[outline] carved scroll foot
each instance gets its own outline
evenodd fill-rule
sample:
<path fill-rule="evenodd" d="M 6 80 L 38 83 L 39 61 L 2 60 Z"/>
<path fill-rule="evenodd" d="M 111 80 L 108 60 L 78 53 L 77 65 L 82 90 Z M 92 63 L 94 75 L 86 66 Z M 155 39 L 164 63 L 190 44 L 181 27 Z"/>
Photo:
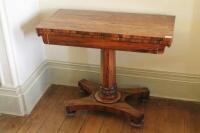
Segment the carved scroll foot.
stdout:
<path fill-rule="evenodd" d="M 99 85 L 90 81 L 89 81 L 85 79 L 81 80 L 78 82 L 78 84 L 79 88 L 84 92 L 89 95 L 90 95 L 98 90 L 99 90 Z"/>
<path fill-rule="evenodd" d="M 131 106 L 124 102 L 120 102 L 111 104 L 104 104 L 99 102 L 94 99 L 94 97 L 90 96 L 85 98 L 74 100 L 72 100 L 66 103 L 66 111 L 70 113 L 69 114 L 73 113 L 79 110 L 95 110 L 109 112 L 119 115 L 122 115 L 128 119 L 129 119 L 132 124 L 134 123 L 136 125 L 141 125 L 142 121 L 143 121 L 144 115 L 143 113 L 135 109 Z"/>
<path fill-rule="evenodd" d="M 148 88 L 144 87 L 138 87 L 136 88 L 123 89 L 119 89 L 124 95 L 124 100 L 129 98 L 133 98 L 138 100 L 142 102 L 144 102 L 148 101 L 150 96 L 150 92 Z"/>

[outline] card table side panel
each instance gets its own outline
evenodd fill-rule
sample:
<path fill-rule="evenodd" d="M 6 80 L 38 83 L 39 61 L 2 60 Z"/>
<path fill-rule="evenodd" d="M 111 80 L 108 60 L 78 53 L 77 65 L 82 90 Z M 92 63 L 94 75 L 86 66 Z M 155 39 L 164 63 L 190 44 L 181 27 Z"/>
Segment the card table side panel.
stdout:
<path fill-rule="evenodd" d="M 147 53 L 160 54 L 164 52 L 165 48 L 170 41 L 171 40 L 161 41 L 157 44 L 153 43 L 146 43 L 141 41 L 139 42 L 135 42 L 121 41 L 105 39 L 90 38 L 86 37 L 80 37 L 64 36 L 48 34 L 41 34 L 42 37 L 45 44 L 59 45 L 66 46 L 85 47 L 90 48 L 109 49 L 125 51 L 140 52 Z"/>

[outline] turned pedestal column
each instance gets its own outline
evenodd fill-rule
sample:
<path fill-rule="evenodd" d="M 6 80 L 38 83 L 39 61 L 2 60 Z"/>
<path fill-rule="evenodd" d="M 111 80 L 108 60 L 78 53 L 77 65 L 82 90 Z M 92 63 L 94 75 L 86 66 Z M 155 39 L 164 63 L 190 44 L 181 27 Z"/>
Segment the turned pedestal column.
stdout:
<path fill-rule="evenodd" d="M 140 88 L 122 89 L 117 89 L 116 78 L 116 73 L 115 54 L 115 50 L 107 49 L 102 49 L 101 52 L 101 84 L 96 84 L 90 81 L 88 81 L 84 79 L 80 81 L 79 82 L 79 86 L 81 90 L 82 90 L 90 96 L 85 97 L 85 98 L 73 100 L 66 102 L 66 110 L 69 116 L 70 115 L 74 115 L 74 113 L 78 110 L 100 110 L 110 112 L 127 117 L 130 121 L 132 125 L 138 127 L 142 125 L 144 114 L 143 112 L 137 110 L 126 102 L 126 99 L 131 96 L 138 100 L 138 101 L 147 100 L 149 97 L 149 90 L 146 88 L 138 87 Z"/>
<path fill-rule="evenodd" d="M 116 63 L 115 54 L 115 50 L 106 49 L 102 49 L 101 52 L 101 84 L 100 89 L 95 95 L 96 100 L 102 103 L 114 103 L 120 100 L 121 96 L 121 93 L 117 90 L 116 77 L 116 68 L 115 61 Z"/>

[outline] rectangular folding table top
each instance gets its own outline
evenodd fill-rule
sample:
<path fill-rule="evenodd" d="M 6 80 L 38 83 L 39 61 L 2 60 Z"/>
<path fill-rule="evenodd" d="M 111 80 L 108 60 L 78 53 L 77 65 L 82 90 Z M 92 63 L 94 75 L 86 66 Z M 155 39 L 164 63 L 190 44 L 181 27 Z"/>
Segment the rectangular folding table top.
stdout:
<path fill-rule="evenodd" d="M 70 46 L 89 47 L 93 48 L 110 49 L 122 50 L 129 51 L 138 52 L 159 53 L 163 53 L 166 46 L 170 46 L 172 42 L 175 19 L 175 16 L 163 15 L 157 15 L 134 13 L 106 12 L 100 11 L 77 10 L 60 9 L 54 14 L 50 17 L 42 21 L 37 26 L 37 31 L 38 35 L 43 37 L 44 42 L 47 44 L 61 45 Z"/>

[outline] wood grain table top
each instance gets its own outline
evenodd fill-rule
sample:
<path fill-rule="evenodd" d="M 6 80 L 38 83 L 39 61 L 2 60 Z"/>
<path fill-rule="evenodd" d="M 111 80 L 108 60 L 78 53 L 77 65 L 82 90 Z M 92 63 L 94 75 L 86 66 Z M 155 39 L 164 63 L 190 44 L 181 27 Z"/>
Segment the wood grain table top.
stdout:
<path fill-rule="evenodd" d="M 173 32 L 175 20 L 175 16 L 163 15 L 157 15 L 134 13 L 130 13 L 108 12 L 98 11 L 78 10 L 60 9 L 54 14 L 50 17 L 42 21 L 37 25 L 37 29 L 38 35 L 42 35 L 44 38 L 44 35 L 64 36 L 77 37 L 84 37 L 89 38 L 109 40 L 116 41 L 122 41 L 136 43 L 159 44 L 166 46 L 170 46 L 173 38 Z M 47 40 L 50 36 L 46 37 L 46 42 L 43 37 L 45 43 L 52 43 Z M 59 42 L 61 45 L 65 45 L 63 43 Z M 53 44 L 57 42 L 52 41 Z"/>

